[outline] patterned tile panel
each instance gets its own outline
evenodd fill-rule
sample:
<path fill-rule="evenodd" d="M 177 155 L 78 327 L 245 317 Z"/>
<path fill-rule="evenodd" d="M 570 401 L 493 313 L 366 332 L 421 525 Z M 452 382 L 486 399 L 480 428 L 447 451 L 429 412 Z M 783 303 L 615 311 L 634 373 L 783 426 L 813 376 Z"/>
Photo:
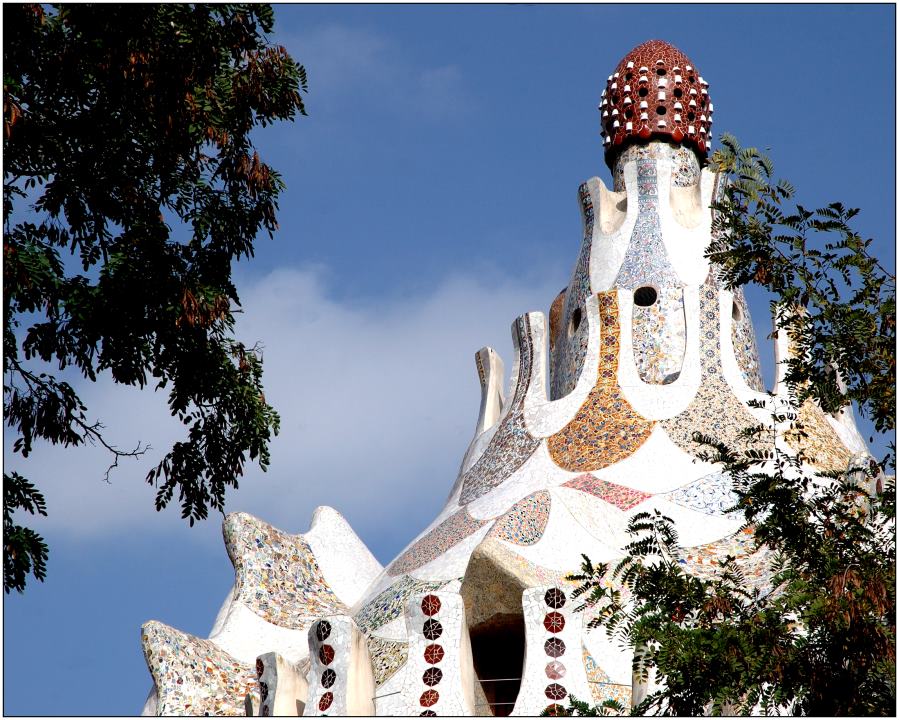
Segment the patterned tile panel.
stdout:
<path fill-rule="evenodd" d="M 505 514 L 498 519 L 488 534 L 511 543 L 524 546 L 533 544 L 539 541 L 542 536 L 548 521 L 551 507 L 551 501 L 549 493 L 545 491 L 538 491 L 526 497 L 517 503 Z"/>
<path fill-rule="evenodd" d="M 593 703 L 598 705 L 608 700 L 614 700 L 618 702 L 626 709 L 630 707 L 632 699 L 632 690 L 629 684 L 612 683 L 610 677 L 596 662 L 586 648 L 582 646 L 583 661 L 590 686 Z"/>
<path fill-rule="evenodd" d="M 633 454 L 649 436 L 654 423 L 637 414 L 623 396 L 617 384 L 617 374 L 619 351 L 619 334 L 617 292 L 613 291 L 599 294 L 601 329 L 601 343 L 596 384 L 575 416 L 563 429 L 548 439 L 547 446 L 553 461 L 566 470 L 586 472 L 609 466 Z"/>
<path fill-rule="evenodd" d="M 447 518 L 409 548 L 388 566 L 387 570 L 388 574 L 395 576 L 411 572 L 431 562 L 485 525 L 487 521 L 474 518 L 464 509 L 462 509 Z"/>
<path fill-rule="evenodd" d="M 531 380 L 534 352 L 530 324 L 526 315 L 516 321 L 516 331 L 519 342 L 519 368 L 517 384 L 508 414 L 503 418 L 483 454 L 463 476 L 459 504 L 464 505 L 480 497 L 499 485 L 520 468 L 538 447 L 539 441 L 530 435 L 525 424 L 523 413 L 525 395 Z"/>
<path fill-rule="evenodd" d="M 831 471 L 845 471 L 852 456 L 837 434 L 829 424 L 823 412 L 811 399 L 807 399 L 800 407 L 797 414 L 797 422 L 802 428 L 784 433 L 785 441 L 797 452 L 802 451 L 808 458 L 811 466 L 820 470 Z"/>
<path fill-rule="evenodd" d="M 658 209 L 659 198 L 658 193 L 657 161 L 651 157 L 638 157 L 637 164 L 638 202 L 638 215 L 625 256 L 613 286 L 631 290 L 644 285 L 654 285 L 658 288 L 672 288 L 684 285 L 671 267 L 662 237 Z"/>
<path fill-rule="evenodd" d="M 564 299 L 564 310 L 560 316 L 561 327 L 555 340 L 551 378 L 550 399 L 557 399 L 569 394 L 575 387 L 582 371 L 587 348 L 588 336 L 588 325 L 586 318 L 585 300 L 591 296 L 590 274 L 589 270 L 594 222 L 594 210 L 587 184 L 580 185 L 578 190 L 585 226 L 581 251 Z M 581 320 L 576 331 L 569 337 L 568 328 L 576 311 L 580 313 Z"/>
<path fill-rule="evenodd" d="M 773 448 L 770 435 L 751 443 L 739 436 L 744 429 L 757 425 L 758 421 L 751 415 L 723 378 L 720 357 L 720 319 L 717 284 L 711 271 L 709 277 L 700 289 L 700 348 L 701 380 L 699 389 L 691 402 L 683 412 L 672 418 L 661 421 L 661 425 L 673 442 L 687 452 L 695 455 L 704 449 L 693 440 L 693 434 L 697 432 L 714 437 L 736 451 L 751 448 L 760 450 Z"/>
<path fill-rule="evenodd" d="M 659 159 L 663 154 L 668 154 L 672 160 L 672 185 L 679 187 L 687 187 L 699 184 L 701 177 L 701 168 L 697 157 L 692 149 L 679 145 L 668 144 L 663 141 L 653 141 L 647 144 L 632 145 L 627 148 L 617 157 L 613 171 L 613 187 L 616 192 L 622 192 L 626 190 L 624 179 L 624 165 L 633 160 Z"/>
<path fill-rule="evenodd" d="M 632 330 L 634 359 L 640 379 L 649 384 L 667 384 L 673 382 L 680 374 L 686 347 L 686 329 L 683 290 L 679 288 L 663 288 L 658 292 L 657 301 L 647 307 L 634 304 Z"/>
<path fill-rule="evenodd" d="M 732 342 L 737 363 L 743 377 L 748 386 L 758 392 L 766 392 L 762 377 L 758 351 L 755 334 L 748 305 L 741 287 L 733 290 L 734 300 L 733 320 L 731 328 Z"/>
<path fill-rule="evenodd" d="M 220 716 L 245 715 L 244 703 L 247 693 L 251 696 L 254 709 L 260 707 L 260 697 L 255 668 L 232 657 L 209 640 L 197 638 L 155 621 L 143 625 L 141 639 L 145 658 L 157 689 L 157 715 L 203 716 Z"/>
<path fill-rule="evenodd" d="M 723 515 L 727 509 L 736 505 L 738 499 L 732 488 L 732 482 L 730 477 L 722 473 L 714 473 L 705 476 L 683 487 L 660 496 L 676 504 L 711 515 Z"/>
<path fill-rule="evenodd" d="M 753 528 L 746 528 L 734 534 L 714 542 L 698 546 L 682 548 L 680 553 L 679 562 L 688 573 L 704 579 L 712 579 L 718 576 L 721 570 L 719 562 L 724 561 L 728 555 L 734 556 L 737 566 L 745 576 L 745 587 L 751 591 L 756 589 L 763 593 L 770 591 L 771 564 L 773 552 L 765 546 L 756 549 Z"/>
<path fill-rule="evenodd" d="M 408 643 L 392 640 L 371 635 L 367 637 L 367 642 L 372 664 L 376 686 L 379 687 L 389 680 L 407 661 L 408 653 Z"/>
<path fill-rule="evenodd" d="M 346 608 L 326 582 L 311 548 L 302 535 L 289 535 L 246 513 L 232 513 L 223 522 L 223 533 L 227 551 L 235 568 L 236 586 L 236 598 L 265 620 L 281 627 L 293 629 L 305 629 L 315 617 L 344 613 Z"/>
<path fill-rule="evenodd" d="M 422 581 L 406 576 L 391 585 L 368 602 L 354 617 L 359 628 L 367 634 L 402 615 L 403 609 L 408 598 L 414 593 L 438 589 L 447 583 L 440 581 Z"/>
<path fill-rule="evenodd" d="M 652 496 L 646 493 L 597 478 L 591 474 L 587 473 L 566 482 L 561 486 L 575 489 L 592 495 L 623 510 L 628 510 Z"/>

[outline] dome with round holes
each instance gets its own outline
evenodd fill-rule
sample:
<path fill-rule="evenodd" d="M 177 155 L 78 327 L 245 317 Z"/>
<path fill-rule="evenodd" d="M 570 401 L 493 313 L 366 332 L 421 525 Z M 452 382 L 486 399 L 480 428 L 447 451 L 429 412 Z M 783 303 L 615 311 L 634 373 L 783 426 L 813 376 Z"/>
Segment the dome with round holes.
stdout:
<path fill-rule="evenodd" d="M 606 163 L 613 168 L 615 159 L 628 144 L 653 138 L 666 139 L 692 147 L 702 161 L 706 158 L 710 144 L 713 107 L 708 92 L 708 84 L 688 57 L 669 43 L 658 40 L 650 40 L 634 48 L 619 63 L 612 75 L 608 77 L 606 88 L 602 94 L 599 107 Z"/>

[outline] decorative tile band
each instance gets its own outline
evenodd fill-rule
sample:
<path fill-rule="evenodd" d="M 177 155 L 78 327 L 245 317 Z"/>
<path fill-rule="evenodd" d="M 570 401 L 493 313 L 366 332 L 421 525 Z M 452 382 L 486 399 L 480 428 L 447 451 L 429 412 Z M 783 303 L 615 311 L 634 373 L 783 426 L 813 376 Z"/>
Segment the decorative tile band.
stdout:
<path fill-rule="evenodd" d="M 696 455 L 704 449 L 692 439 L 695 432 L 711 436 L 734 450 L 773 450 L 773 443 L 769 433 L 754 441 L 741 437 L 742 430 L 759 425 L 723 378 L 720 357 L 720 319 L 718 287 L 712 270 L 709 276 L 700 290 L 700 348 L 701 380 L 699 389 L 688 407 L 681 414 L 659 422 L 672 441 L 687 452 Z"/>
<path fill-rule="evenodd" d="M 759 357 L 754 330 L 749 309 L 742 288 L 738 287 L 733 290 L 733 319 L 731 327 L 731 337 L 737 364 L 746 383 L 750 388 L 758 392 L 765 392 L 765 387 L 762 378 Z"/>
<path fill-rule="evenodd" d="M 617 292 L 613 291 L 598 294 L 601 325 L 601 343 L 596 384 L 575 416 L 563 429 L 548 439 L 547 446 L 553 460 L 562 468 L 572 471 L 590 471 L 609 466 L 633 454 L 649 436 L 654 424 L 637 414 L 623 396 L 617 383 L 617 374 L 619 351 L 619 334 Z"/>
<path fill-rule="evenodd" d="M 746 587 L 751 590 L 758 590 L 763 593 L 770 590 L 771 566 L 773 553 L 765 545 L 757 550 L 753 529 L 750 527 L 717 541 L 699 546 L 682 548 L 678 562 L 691 574 L 704 579 L 713 579 L 721 573 L 720 562 L 725 560 L 728 556 L 733 556 L 737 566 L 743 574 Z"/>
<path fill-rule="evenodd" d="M 557 399 L 569 394 L 575 387 L 582 372 L 589 334 L 586 318 L 585 302 L 592 294 L 589 269 L 592 246 L 595 213 L 588 185 L 584 183 L 579 186 L 578 194 L 584 219 L 584 236 L 579 256 L 564 298 L 564 309 L 560 316 L 561 326 L 555 338 L 552 358 L 550 398 Z M 580 318 L 580 322 L 576 322 L 576 313 Z M 569 328 L 574 330 L 569 334 Z"/>
<path fill-rule="evenodd" d="M 737 495 L 733 492 L 731 477 L 722 473 L 714 473 L 702 477 L 681 488 L 660 496 L 676 504 L 710 515 L 723 515 L 727 509 L 735 506 L 738 501 Z"/>
<path fill-rule="evenodd" d="M 503 418 L 483 454 L 463 476 L 459 504 L 464 505 L 480 497 L 499 485 L 520 468 L 536 449 L 540 442 L 527 431 L 523 414 L 524 398 L 530 383 L 533 364 L 533 342 L 529 320 L 526 314 L 518 319 L 515 325 L 519 351 L 519 367 L 517 383 L 508 414 Z"/>
<path fill-rule="evenodd" d="M 260 695 L 255 668 L 232 657 L 211 641 L 194 637 L 158 622 L 152 620 L 142 627 L 141 640 L 147 665 L 154 680 L 157 693 L 156 715 L 183 715 L 192 716 L 213 715 L 245 715 L 245 698 L 249 693 L 254 708 L 260 707 Z"/>
<path fill-rule="evenodd" d="M 629 510 L 652 496 L 646 493 L 597 478 L 591 474 L 587 473 L 566 482 L 561 486 L 575 489 L 594 496 L 617 507 L 622 510 Z"/>
<path fill-rule="evenodd" d="M 551 500 L 548 491 L 537 491 L 521 500 L 502 516 L 496 522 L 488 534 L 511 543 L 524 546 L 531 545 L 539 541 L 542 536 L 548 521 L 551 507 Z"/>
<path fill-rule="evenodd" d="M 662 385 L 673 382 L 680 374 L 686 347 L 686 328 L 683 292 L 682 288 L 662 288 L 658 293 L 656 302 L 648 306 L 633 305 L 632 333 L 634 358 L 639 377 L 646 383 Z"/>
<path fill-rule="evenodd" d="M 358 626 L 363 632 L 368 633 L 401 616 L 405 605 L 409 597 L 413 594 L 435 590 L 447 583 L 442 581 L 421 581 L 406 575 L 380 593 L 372 599 L 356 614 L 354 618 Z"/>
<path fill-rule="evenodd" d="M 447 518 L 400 555 L 387 569 L 387 573 L 393 576 L 409 573 L 431 562 L 485 525 L 487 521 L 474 518 L 463 508 Z"/>

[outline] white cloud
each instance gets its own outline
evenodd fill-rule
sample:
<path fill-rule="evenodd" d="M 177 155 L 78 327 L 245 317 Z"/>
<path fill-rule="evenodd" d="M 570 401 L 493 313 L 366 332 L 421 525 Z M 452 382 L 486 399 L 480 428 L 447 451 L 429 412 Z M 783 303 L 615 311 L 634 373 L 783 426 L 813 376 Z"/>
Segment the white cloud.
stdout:
<path fill-rule="evenodd" d="M 306 530 L 314 507 L 327 503 L 344 513 L 367 543 L 373 538 L 403 545 L 431 520 L 448 495 L 477 418 L 480 394 L 472 355 L 479 347 L 492 344 L 503 355 L 508 371 L 512 362 L 510 323 L 524 311 L 546 309 L 560 286 L 558 277 L 536 284 L 529 279 L 505 280 L 492 284 L 465 276 L 450 277 L 427 293 L 384 301 L 337 302 L 324 284 L 323 268 L 284 268 L 242 286 L 243 312 L 237 332 L 245 342 L 263 341 L 266 395 L 281 414 L 281 435 L 272 442 L 272 466 L 266 474 L 251 466 L 238 491 L 228 495 L 228 511 L 245 510 L 294 533 Z M 153 511 L 153 490 L 143 482 L 144 474 L 184 432 L 168 414 L 163 394 L 99 383 L 78 388 L 92 415 L 104 419 L 111 440 L 126 448 L 139 438 L 153 445 L 152 457 L 138 462 L 124 461 L 108 485 L 101 480 L 109 459 L 101 448 L 64 449 L 40 446 L 22 467 L 22 473 L 40 483 L 49 503 L 49 517 L 34 525 L 70 536 L 111 535 L 124 531 L 165 532 L 182 523 L 176 503 L 161 515 Z M 217 520 L 212 519 L 202 535 L 217 539 Z M 20 463 L 7 454 L 8 469 Z"/>
<path fill-rule="evenodd" d="M 473 102 L 459 67 L 453 64 L 443 64 L 433 67 L 421 66 L 392 38 L 368 29 L 337 24 L 326 24 L 299 33 L 283 32 L 278 34 L 277 41 L 283 44 L 291 55 L 306 68 L 309 80 L 309 95 L 305 100 L 312 117 L 339 113 L 346 116 L 348 106 L 367 113 L 382 113 L 449 118 L 462 116 L 470 112 Z"/>

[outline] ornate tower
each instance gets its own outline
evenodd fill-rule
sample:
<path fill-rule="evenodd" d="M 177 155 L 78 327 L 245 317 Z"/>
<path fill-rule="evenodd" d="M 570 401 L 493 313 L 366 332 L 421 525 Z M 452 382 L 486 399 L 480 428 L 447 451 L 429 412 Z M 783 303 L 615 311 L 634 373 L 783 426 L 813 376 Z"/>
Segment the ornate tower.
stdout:
<path fill-rule="evenodd" d="M 144 625 L 143 644 L 154 685 L 145 711 L 163 714 L 252 714 L 533 715 L 571 695 L 594 700 L 632 700 L 631 657 L 600 632 L 585 632 L 588 613 L 575 613 L 566 576 L 579 568 L 582 552 L 601 563 L 622 557 L 629 516 L 657 508 L 676 521 L 683 547 L 680 561 L 697 574 L 716 573 L 716 560 L 733 554 L 750 582 L 764 591 L 768 576 L 768 553 L 756 549 L 739 515 L 723 512 L 734 503 L 728 477 L 697 457 L 696 431 L 739 447 L 741 429 L 769 419 L 750 402 L 770 400 L 761 379 L 754 331 L 743 292 L 724 289 L 705 256 L 718 180 L 706 167 L 713 111 L 708 85 L 689 58 L 666 42 L 650 41 L 629 52 L 609 77 L 599 105 L 605 158 L 614 176 L 612 189 L 593 177 L 577 190 L 585 232 L 568 287 L 552 303 L 548 324 L 540 311 L 523 314 L 511 325 L 515 348 L 509 393 L 503 393 L 503 363 L 493 349 L 481 348 L 475 358 L 483 395 L 476 430 L 443 510 L 397 558 L 383 569 L 335 510 L 319 508 L 308 533 L 291 537 L 248 515 L 234 514 L 225 521 L 225 539 L 237 578 L 207 641 L 154 622 Z M 808 402 L 802 409 L 808 438 L 802 441 L 815 469 L 845 468 L 855 454 L 867 453 L 849 412 L 834 418 Z M 761 442 L 797 451 L 797 439 L 775 435 L 773 430 Z"/>

